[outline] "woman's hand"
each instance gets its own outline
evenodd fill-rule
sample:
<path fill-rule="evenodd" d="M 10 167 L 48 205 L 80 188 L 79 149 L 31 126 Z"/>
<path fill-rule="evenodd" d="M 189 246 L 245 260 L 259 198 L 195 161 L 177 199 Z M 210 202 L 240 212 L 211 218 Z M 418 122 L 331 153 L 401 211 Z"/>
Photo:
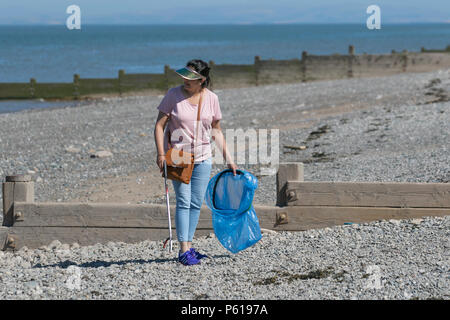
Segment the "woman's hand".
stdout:
<path fill-rule="evenodd" d="M 160 172 L 163 172 L 164 168 L 164 164 L 165 158 L 163 153 L 164 147 L 164 129 L 168 121 L 169 117 L 169 116 L 164 113 L 160 111 L 159 112 L 158 117 L 156 122 L 155 125 L 154 133 L 156 149 L 158 155 L 156 161 L 157 164 L 160 169 Z"/>
<path fill-rule="evenodd" d="M 164 155 L 158 155 L 157 158 L 156 162 L 159 168 L 160 168 L 160 172 L 162 173 L 164 169 L 164 165 L 165 157 Z"/>
<path fill-rule="evenodd" d="M 233 174 L 234 176 L 236 175 L 236 171 L 238 168 L 236 164 L 234 163 L 230 163 L 229 165 L 228 163 L 228 168 L 233 170 Z"/>

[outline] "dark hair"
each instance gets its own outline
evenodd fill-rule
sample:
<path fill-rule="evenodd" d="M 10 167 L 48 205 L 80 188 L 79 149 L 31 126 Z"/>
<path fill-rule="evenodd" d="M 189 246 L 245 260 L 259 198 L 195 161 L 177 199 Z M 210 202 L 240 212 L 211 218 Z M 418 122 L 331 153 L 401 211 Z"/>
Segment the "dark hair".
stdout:
<path fill-rule="evenodd" d="M 202 84 L 202 88 L 209 87 L 212 85 L 212 84 L 211 80 L 209 76 L 210 68 L 208 64 L 202 60 L 198 59 L 192 59 L 186 63 L 186 67 L 190 67 L 194 69 L 197 72 L 206 77 L 206 79 Z"/>

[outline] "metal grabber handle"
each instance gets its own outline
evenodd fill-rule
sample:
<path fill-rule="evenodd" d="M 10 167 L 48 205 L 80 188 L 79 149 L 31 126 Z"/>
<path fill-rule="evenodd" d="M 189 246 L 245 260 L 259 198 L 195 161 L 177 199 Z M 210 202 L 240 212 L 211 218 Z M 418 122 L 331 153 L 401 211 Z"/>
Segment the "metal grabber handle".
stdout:
<path fill-rule="evenodd" d="M 164 162 L 164 181 L 165 185 L 166 203 L 167 213 L 168 217 L 169 237 L 164 241 L 163 248 L 165 249 L 167 243 L 169 240 L 169 251 L 171 254 L 173 250 L 172 239 L 172 235 L 171 218 L 170 213 L 169 194 L 167 180 L 167 165 L 165 159 Z"/>

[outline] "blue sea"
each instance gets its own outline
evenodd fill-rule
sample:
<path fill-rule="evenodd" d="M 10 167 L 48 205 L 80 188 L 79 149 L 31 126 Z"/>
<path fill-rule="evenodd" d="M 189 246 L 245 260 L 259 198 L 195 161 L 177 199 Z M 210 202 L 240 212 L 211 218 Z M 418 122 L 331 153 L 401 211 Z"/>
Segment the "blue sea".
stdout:
<path fill-rule="evenodd" d="M 173 68 L 183 67 L 188 60 L 196 58 L 208 61 L 212 60 L 217 64 L 253 64 L 255 55 L 259 55 L 263 59 L 284 59 L 301 58 L 302 51 L 323 55 L 336 53 L 347 54 L 349 44 L 355 45 L 355 54 L 370 53 L 389 53 L 393 50 L 420 51 L 421 47 L 429 49 L 442 49 L 450 44 L 450 24 L 382 24 L 380 30 L 370 30 L 363 24 L 266 24 L 264 25 L 82 25 L 81 30 L 70 30 L 63 26 L 0 26 L 0 82 L 29 82 L 31 76 L 39 82 L 72 82 L 74 73 L 78 73 L 81 78 L 117 77 L 119 69 L 124 69 L 126 73 L 162 73 L 166 64 Z"/>

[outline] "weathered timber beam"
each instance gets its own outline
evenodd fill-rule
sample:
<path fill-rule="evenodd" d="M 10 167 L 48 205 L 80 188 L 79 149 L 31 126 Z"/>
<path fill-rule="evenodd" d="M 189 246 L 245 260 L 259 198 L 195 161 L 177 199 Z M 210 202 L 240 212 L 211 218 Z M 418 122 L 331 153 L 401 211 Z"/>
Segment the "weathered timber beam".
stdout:
<path fill-rule="evenodd" d="M 442 183 L 411 183 L 389 182 L 310 182 L 288 181 L 286 186 L 285 195 L 288 202 L 288 206 L 312 206 L 316 205 L 325 206 L 341 206 L 384 207 L 435 208 L 450 208 L 450 184 Z"/>

